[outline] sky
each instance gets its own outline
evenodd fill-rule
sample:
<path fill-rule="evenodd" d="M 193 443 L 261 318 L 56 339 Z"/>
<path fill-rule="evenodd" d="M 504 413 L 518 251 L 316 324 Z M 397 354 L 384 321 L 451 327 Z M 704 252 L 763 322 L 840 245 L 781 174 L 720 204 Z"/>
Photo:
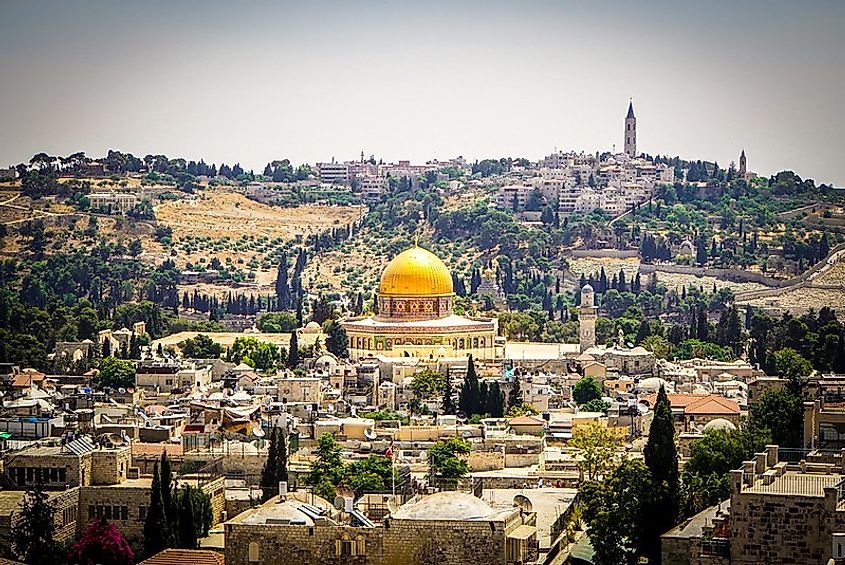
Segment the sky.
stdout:
<path fill-rule="evenodd" d="M 643 152 L 730 163 L 745 148 L 749 169 L 765 176 L 787 168 L 814 180 L 845 187 L 845 2 L 839 0 L 604 1 L 511 1 L 342 2 L 80 1 L 1 0 L 0 31 L 0 166 L 26 161 L 38 151 L 63 156 L 80 150 L 97 157 L 114 148 L 141 156 L 151 153 L 261 169 L 270 160 L 287 158 L 295 163 L 358 158 L 362 152 L 389 161 L 513 156 L 535 160 L 558 150 L 621 150 L 625 112 L 632 97 L 638 121 L 638 149 Z"/>

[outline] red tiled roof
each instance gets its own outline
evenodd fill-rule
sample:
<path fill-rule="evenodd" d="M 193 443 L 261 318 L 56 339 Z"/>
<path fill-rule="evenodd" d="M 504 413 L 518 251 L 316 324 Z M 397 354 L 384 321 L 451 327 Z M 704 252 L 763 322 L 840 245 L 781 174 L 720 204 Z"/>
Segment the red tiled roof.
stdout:
<path fill-rule="evenodd" d="M 34 383 L 44 382 L 45 374 L 30 370 L 26 370 L 12 378 L 12 387 L 19 388 L 28 388 Z"/>
<path fill-rule="evenodd" d="M 706 394 L 677 394 L 673 393 L 671 394 L 667 394 L 670 404 L 672 408 L 685 408 L 690 404 L 710 395 Z M 655 406 L 657 397 L 656 393 L 647 395 L 642 399 L 648 402 L 648 406 Z"/>
<path fill-rule="evenodd" d="M 530 416 L 519 416 L 510 419 L 509 422 L 510 425 L 533 425 L 544 424 L 544 420 Z"/>
<path fill-rule="evenodd" d="M 184 565 L 188 564 L 197 565 L 225 565 L 225 558 L 224 554 L 210 550 L 167 549 L 161 552 L 152 556 L 137 565 Z"/>
<path fill-rule="evenodd" d="M 678 409 L 684 409 L 684 414 L 699 415 L 736 415 L 740 413 L 739 405 L 734 401 L 718 395 L 710 394 L 667 394 L 671 407 Z M 642 399 L 646 401 L 653 407 L 656 402 L 657 394 L 649 394 Z"/>
<path fill-rule="evenodd" d="M 181 444 L 163 443 L 132 442 L 131 452 L 133 456 L 149 456 L 151 455 L 160 456 L 163 451 L 166 451 L 168 457 L 181 457 L 183 454 L 183 448 Z"/>
<path fill-rule="evenodd" d="M 702 398 L 695 402 L 688 404 L 684 413 L 691 415 L 738 415 L 740 411 L 738 404 L 734 401 L 718 395 L 709 395 L 706 397 Z"/>

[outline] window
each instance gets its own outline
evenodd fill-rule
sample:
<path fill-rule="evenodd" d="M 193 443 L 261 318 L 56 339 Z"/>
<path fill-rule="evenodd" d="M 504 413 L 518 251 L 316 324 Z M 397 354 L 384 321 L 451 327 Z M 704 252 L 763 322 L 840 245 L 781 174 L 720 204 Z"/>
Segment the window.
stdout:
<path fill-rule="evenodd" d="M 142 505 L 138 507 L 138 521 L 145 521 L 146 517 L 147 509 L 147 507 Z"/>
<path fill-rule="evenodd" d="M 259 561 L 259 547 L 257 542 L 251 542 L 248 547 L 248 561 L 252 563 Z"/>

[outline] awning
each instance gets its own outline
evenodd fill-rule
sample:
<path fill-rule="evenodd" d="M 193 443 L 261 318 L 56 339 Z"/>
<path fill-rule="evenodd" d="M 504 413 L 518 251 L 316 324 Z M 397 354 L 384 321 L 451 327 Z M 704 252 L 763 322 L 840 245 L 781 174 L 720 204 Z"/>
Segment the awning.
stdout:
<path fill-rule="evenodd" d="M 0 432 L 0 439 L 10 439 L 12 436 L 12 434 L 8 432 Z"/>
<path fill-rule="evenodd" d="M 523 524 L 519 526 L 511 532 L 507 534 L 508 538 L 523 540 L 528 539 L 535 535 L 536 535 L 537 529 L 536 527 Z"/>

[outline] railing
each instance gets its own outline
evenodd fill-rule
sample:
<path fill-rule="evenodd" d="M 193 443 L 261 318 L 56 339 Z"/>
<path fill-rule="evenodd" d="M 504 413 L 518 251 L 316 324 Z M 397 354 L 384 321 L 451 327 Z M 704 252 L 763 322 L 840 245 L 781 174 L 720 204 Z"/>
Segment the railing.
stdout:
<path fill-rule="evenodd" d="M 799 496 L 823 497 L 825 488 L 842 485 L 838 475 L 818 474 L 814 473 L 800 474 L 786 474 L 778 476 L 771 476 L 743 473 L 744 491 L 752 489 L 755 493 L 787 494 Z"/>

